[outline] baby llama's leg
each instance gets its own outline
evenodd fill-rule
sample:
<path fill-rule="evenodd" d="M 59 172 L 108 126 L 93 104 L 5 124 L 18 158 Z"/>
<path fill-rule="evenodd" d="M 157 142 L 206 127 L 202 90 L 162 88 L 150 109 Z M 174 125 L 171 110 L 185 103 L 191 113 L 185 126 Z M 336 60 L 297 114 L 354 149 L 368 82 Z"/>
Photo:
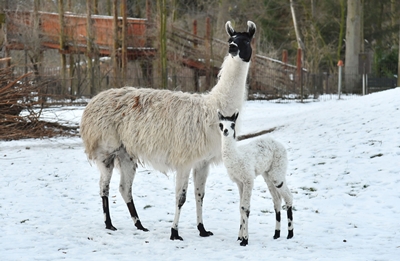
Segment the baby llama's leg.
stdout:
<path fill-rule="evenodd" d="M 292 210 L 293 202 L 293 197 L 289 189 L 286 184 L 286 182 L 284 182 L 281 188 L 278 189 L 279 194 L 280 193 L 284 200 L 286 204 L 287 209 L 288 227 L 288 234 L 287 239 L 289 239 L 293 237 L 294 236 L 293 227 L 293 214 Z"/>
<path fill-rule="evenodd" d="M 109 198 L 110 181 L 112 176 L 112 172 L 114 167 L 114 155 L 110 155 L 109 157 L 103 160 L 96 160 L 95 162 L 100 172 L 100 183 L 99 181 L 100 189 L 100 195 L 102 199 L 102 203 L 104 216 L 105 226 L 106 224 L 106 229 L 114 230 L 118 230 L 112 225 L 109 208 L 109 201 L 108 196 Z"/>
<path fill-rule="evenodd" d="M 240 210 L 242 202 L 243 196 L 243 183 L 241 181 L 235 180 L 234 180 L 237 185 L 239 193 L 239 210 L 241 214 L 241 210 Z M 240 215 L 240 226 L 237 240 L 243 241 L 243 233 L 244 225 L 243 220 Z"/>
<path fill-rule="evenodd" d="M 269 178 L 264 177 L 265 180 L 267 184 L 272 197 L 273 202 L 274 206 L 276 222 L 275 228 L 275 232 L 273 238 L 276 239 L 280 237 L 281 221 L 281 210 L 282 198 L 273 182 L 268 179 Z"/>
<path fill-rule="evenodd" d="M 242 242 L 239 244 L 242 246 L 246 246 L 248 243 L 249 236 L 248 229 L 248 223 L 250 211 L 250 207 L 251 197 L 254 181 L 252 177 L 248 177 L 250 178 L 246 178 L 243 182 L 243 190 L 241 199 L 240 208 L 242 227 L 241 226 L 242 234 Z"/>
<path fill-rule="evenodd" d="M 277 192 L 284 200 L 287 208 L 288 228 L 288 234 L 287 239 L 293 238 L 293 208 L 292 210 L 293 202 L 293 198 L 291 193 L 287 185 L 286 179 L 287 165 L 287 152 L 283 145 L 276 142 L 276 148 L 274 152 L 275 157 L 274 158 L 268 175 L 271 181 L 273 182 L 274 188 Z"/>
<path fill-rule="evenodd" d="M 118 169 L 119 167 L 121 177 L 120 182 L 119 190 L 125 202 L 126 203 L 132 219 L 135 225 L 139 230 L 148 231 L 148 229 L 143 227 L 140 220 L 134 204 L 132 193 L 132 185 L 136 172 L 137 164 L 137 160 L 128 154 L 125 149 L 120 149 L 118 156 L 119 164 L 117 164 Z"/>

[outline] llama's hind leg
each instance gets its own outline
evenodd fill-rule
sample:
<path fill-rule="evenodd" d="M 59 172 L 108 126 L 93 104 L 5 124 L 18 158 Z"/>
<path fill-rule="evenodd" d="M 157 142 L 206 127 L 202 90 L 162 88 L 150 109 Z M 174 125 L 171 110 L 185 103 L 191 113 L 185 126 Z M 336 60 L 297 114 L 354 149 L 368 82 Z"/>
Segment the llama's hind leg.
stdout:
<path fill-rule="evenodd" d="M 293 197 L 289 189 L 286 184 L 286 182 L 285 181 L 281 187 L 277 189 L 283 198 L 285 202 L 287 210 L 288 228 L 288 232 L 287 239 L 289 239 L 293 237 L 294 236 L 293 221 Z"/>
<path fill-rule="evenodd" d="M 194 190 L 196 202 L 197 223 L 197 227 L 199 231 L 199 235 L 203 237 L 207 237 L 214 234 L 210 231 L 206 231 L 204 227 L 202 210 L 203 204 L 203 200 L 205 193 L 205 186 L 209 171 L 209 163 L 205 162 L 203 162 L 203 163 L 195 167 L 193 170 Z"/>
<path fill-rule="evenodd" d="M 102 204 L 104 216 L 104 221 L 107 229 L 113 230 L 117 230 L 112 224 L 110 215 L 109 206 L 109 198 L 108 200 L 109 195 L 110 181 L 112 176 L 112 172 L 114 167 L 114 159 L 115 155 L 109 155 L 106 159 L 102 160 L 96 160 L 96 164 L 100 172 L 100 183 L 99 181 L 100 189 L 100 195 L 102 199 Z"/>
<path fill-rule="evenodd" d="M 119 168 L 121 176 L 119 190 L 124 200 L 127 205 L 131 217 L 135 225 L 139 230 L 148 231 L 148 229 L 143 227 L 140 220 L 134 204 L 132 193 L 132 184 L 136 173 L 137 165 L 137 160 L 134 158 L 129 156 L 125 149 L 121 149 L 118 155 L 118 160 L 119 164 L 116 166 Z"/>
<path fill-rule="evenodd" d="M 188 183 L 190 173 L 190 169 L 186 170 L 178 170 L 176 176 L 176 186 L 175 191 L 176 195 L 176 207 L 174 220 L 171 229 L 171 234 L 170 239 L 173 240 L 183 240 L 183 238 L 179 236 L 178 229 L 178 225 L 180 216 L 181 208 L 184 204 L 186 200 L 186 198 Z"/>
<path fill-rule="evenodd" d="M 281 223 L 281 208 L 282 200 L 281 196 L 278 191 L 273 182 L 269 181 L 268 178 L 265 178 L 265 180 L 267 184 L 272 197 L 274 207 L 276 223 L 275 228 L 275 232 L 273 238 L 276 239 L 280 237 Z"/>
<path fill-rule="evenodd" d="M 273 199 L 276 216 L 276 225 L 274 239 L 280 238 L 281 215 L 281 211 L 282 197 L 284 200 L 287 208 L 288 228 L 288 234 L 287 239 L 291 239 L 294 235 L 293 226 L 293 211 L 292 213 L 293 199 L 292 195 L 284 180 L 275 183 L 268 181 L 267 183 Z"/>

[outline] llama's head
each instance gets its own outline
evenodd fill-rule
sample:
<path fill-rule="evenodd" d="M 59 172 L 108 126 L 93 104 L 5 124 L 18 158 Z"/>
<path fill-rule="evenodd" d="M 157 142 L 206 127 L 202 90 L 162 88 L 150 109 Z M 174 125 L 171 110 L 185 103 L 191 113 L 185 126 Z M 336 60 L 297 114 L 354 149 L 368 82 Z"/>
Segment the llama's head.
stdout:
<path fill-rule="evenodd" d="M 232 116 L 224 116 L 218 109 L 219 127 L 221 131 L 221 134 L 227 137 L 233 137 L 234 140 L 236 138 L 235 129 L 236 120 L 237 120 L 239 113 L 238 109 Z"/>
<path fill-rule="evenodd" d="M 236 32 L 233 28 L 230 21 L 228 21 L 225 26 L 227 32 L 230 37 L 228 41 L 229 43 L 229 54 L 233 57 L 239 56 L 244 62 L 249 62 L 252 54 L 251 41 L 255 33 L 256 29 L 256 25 L 252 21 L 248 21 L 247 24 L 248 25 L 247 32 Z"/>

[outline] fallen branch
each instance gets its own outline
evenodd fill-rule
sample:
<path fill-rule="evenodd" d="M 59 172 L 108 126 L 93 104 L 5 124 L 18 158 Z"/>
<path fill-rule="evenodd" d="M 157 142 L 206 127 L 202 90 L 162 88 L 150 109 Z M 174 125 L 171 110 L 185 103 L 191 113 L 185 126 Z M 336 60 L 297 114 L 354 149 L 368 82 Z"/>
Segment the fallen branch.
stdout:
<path fill-rule="evenodd" d="M 270 133 L 276 130 L 277 128 L 278 127 L 274 127 L 266 130 L 264 130 L 254 133 L 246 134 L 238 136 L 237 139 L 239 141 L 247 139 L 252 138 L 269 133 Z"/>

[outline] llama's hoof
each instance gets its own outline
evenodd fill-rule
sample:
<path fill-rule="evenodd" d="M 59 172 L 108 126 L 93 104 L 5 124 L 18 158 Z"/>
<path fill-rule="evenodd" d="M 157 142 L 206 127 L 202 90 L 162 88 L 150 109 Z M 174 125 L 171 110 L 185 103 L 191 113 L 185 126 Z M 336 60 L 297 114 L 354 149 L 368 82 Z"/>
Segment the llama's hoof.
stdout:
<path fill-rule="evenodd" d="M 275 230 L 275 233 L 273 237 L 274 239 L 278 239 L 280 236 L 280 230 Z"/>
<path fill-rule="evenodd" d="M 183 238 L 179 236 L 178 232 L 179 231 L 173 228 L 171 228 L 171 233 L 170 240 L 179 240 L 183 241 Z"/>
<path fill-rule="evenodd" d="M 107 220 L 105 221 L 106 229 L 108 229 L 114 231 L 118 230 L 112 225 L 111 220 Z"/>
<path fill-rule="evenodd" d="M 240 244 L 240 246 L 244 246 L 248 245 L 248 239 L 243 239 Z"/>
<path fill-rule="evenodd" d="M 206 231 L 203 224 L 201 223 L 199 223 L 199 225 L 197 227 L 200 233 L 198 234 L 202 237 L 207 237 L 212 235 L 214 234 L 210 231 Z"/>
<path fill-rule="evenodd" d="M 203 231 L 205 232 L 201 232 L 198 234 L 202 237 L 207 237 L 212 235 L 214 234 L 210 231 Z"/>
<path fill-rule="evenodd" d="M 118 229 L 116 228 L 112 225 L 106 225 L 106 229 L 113 230 L 111 231 L 115 231 Z"/>
<path fill-rule="evenodd" d="M 293 230 L 289 230 L 288 233 L 287 239 L 289 239 L 293 238 L 294 235 Z"/>
<path fill-rule="evenodd" d="M 138 229 L 146 232 L 150 231 L 148 229 L 143 227 L 139 219 L 135 224 L 135 225 L 137 228 Z"/>

